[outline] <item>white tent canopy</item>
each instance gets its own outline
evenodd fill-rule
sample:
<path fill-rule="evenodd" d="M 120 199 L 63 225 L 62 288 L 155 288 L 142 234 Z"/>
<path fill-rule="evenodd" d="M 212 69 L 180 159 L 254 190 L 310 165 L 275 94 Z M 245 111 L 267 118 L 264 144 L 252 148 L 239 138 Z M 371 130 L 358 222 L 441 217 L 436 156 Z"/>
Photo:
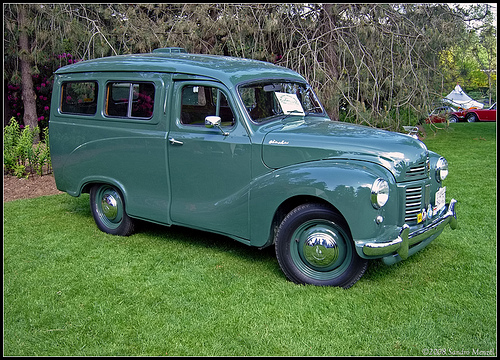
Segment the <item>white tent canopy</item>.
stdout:
<path fill-rule="evenodd" d="M 484 105 L 474 100 L 467 95 L 458 84 L 457 84 L 453 91 L 450 92 L 442 101 L 447 102 L 455 106 L 463 108 L 468 109 L 472 107 L 476 107 L 480 109 L 484 107 Z"/>

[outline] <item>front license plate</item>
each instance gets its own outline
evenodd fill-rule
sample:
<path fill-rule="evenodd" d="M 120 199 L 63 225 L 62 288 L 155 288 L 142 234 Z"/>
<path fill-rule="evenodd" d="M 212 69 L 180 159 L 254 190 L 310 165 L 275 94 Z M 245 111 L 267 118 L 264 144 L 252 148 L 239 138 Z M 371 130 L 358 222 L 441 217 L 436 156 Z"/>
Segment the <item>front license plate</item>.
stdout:
<path fill-rule="evenodd" d="M 435 199 L 435 211 L 437 211 L 441 209 L 441 208 L 445 206 L 445 201 L 446 201 L 445 197 L 446 191 L 446 187 L 442 187 L 436 192 Z"/>

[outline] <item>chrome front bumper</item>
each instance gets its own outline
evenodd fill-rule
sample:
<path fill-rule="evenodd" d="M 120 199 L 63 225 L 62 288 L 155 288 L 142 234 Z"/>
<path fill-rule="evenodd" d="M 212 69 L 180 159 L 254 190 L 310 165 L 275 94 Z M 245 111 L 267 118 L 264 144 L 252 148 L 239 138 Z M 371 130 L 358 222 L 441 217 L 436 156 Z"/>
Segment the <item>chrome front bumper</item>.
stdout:
<path fill-rule="evenodd" d="M 422 228 L 410 233 L 410 228 L 407 224 L 403 225 L 399 235 L 396 239 L 385 243 L 366 243 L 363 247 L 363 253 L 368 256 L 374 256 L 383 257 L 383 262 L 389 265 L 405 259 L 412 255 L 426 246 L 442 232 L 445 226 L 449 224 L 452 229 L 456 229 L 458 223 L 455 210 L 456 200 L 452 199 L 446 206 L 443 215 L 435 219 L 433 222 Z M 409 247 L 415 244 L 419 244 L 413 247 Z"/>

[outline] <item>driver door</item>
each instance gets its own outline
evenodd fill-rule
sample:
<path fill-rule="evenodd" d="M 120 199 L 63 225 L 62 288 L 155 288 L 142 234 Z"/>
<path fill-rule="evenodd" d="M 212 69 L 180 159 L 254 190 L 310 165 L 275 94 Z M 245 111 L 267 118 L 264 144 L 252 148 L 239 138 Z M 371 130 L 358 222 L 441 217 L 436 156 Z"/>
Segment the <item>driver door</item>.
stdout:
<path fill-rule="evenodd" d="M 171 118 L 170 130 L 167 141 L 172 196 L 171 197 L 171 219 L 175 223 L 213 231 L 245 239 L 249 239 L 248 220 L 248 192 L 251 175 L 251 153 L 249 137 L 228 91 L 220 83 L 207 81 L 176 81 L 173 90 L 173 97 L 175 104 Z M 205 128 L 205 120 L 206 116 L 219 116 L 221 120 L 221 128 Z"/>

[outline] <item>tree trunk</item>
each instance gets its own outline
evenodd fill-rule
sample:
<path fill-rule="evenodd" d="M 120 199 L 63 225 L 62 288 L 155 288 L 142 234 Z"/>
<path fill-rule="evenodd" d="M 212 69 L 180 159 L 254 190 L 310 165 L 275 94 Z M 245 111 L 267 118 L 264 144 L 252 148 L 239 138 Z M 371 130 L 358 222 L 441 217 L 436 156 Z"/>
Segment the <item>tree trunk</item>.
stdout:
<path fill-rule="evenodd" d="M 22 99 L 24 107 L 24 114 L 23 118 L 25 126 L 29 125 L 30 129 L 34 129 L 38 124 L 36 109 L 36 95 L 34 91 L 34 87 L 32 78 L 30 52 L 28 34 L 26 27 L 26 5 L 18 5 L 18 16 L 19 38 L 19 54 L 21 70 Z M 35 140 L 37 143 L 39 140 L 39 135 L 36 135 Z"/>

